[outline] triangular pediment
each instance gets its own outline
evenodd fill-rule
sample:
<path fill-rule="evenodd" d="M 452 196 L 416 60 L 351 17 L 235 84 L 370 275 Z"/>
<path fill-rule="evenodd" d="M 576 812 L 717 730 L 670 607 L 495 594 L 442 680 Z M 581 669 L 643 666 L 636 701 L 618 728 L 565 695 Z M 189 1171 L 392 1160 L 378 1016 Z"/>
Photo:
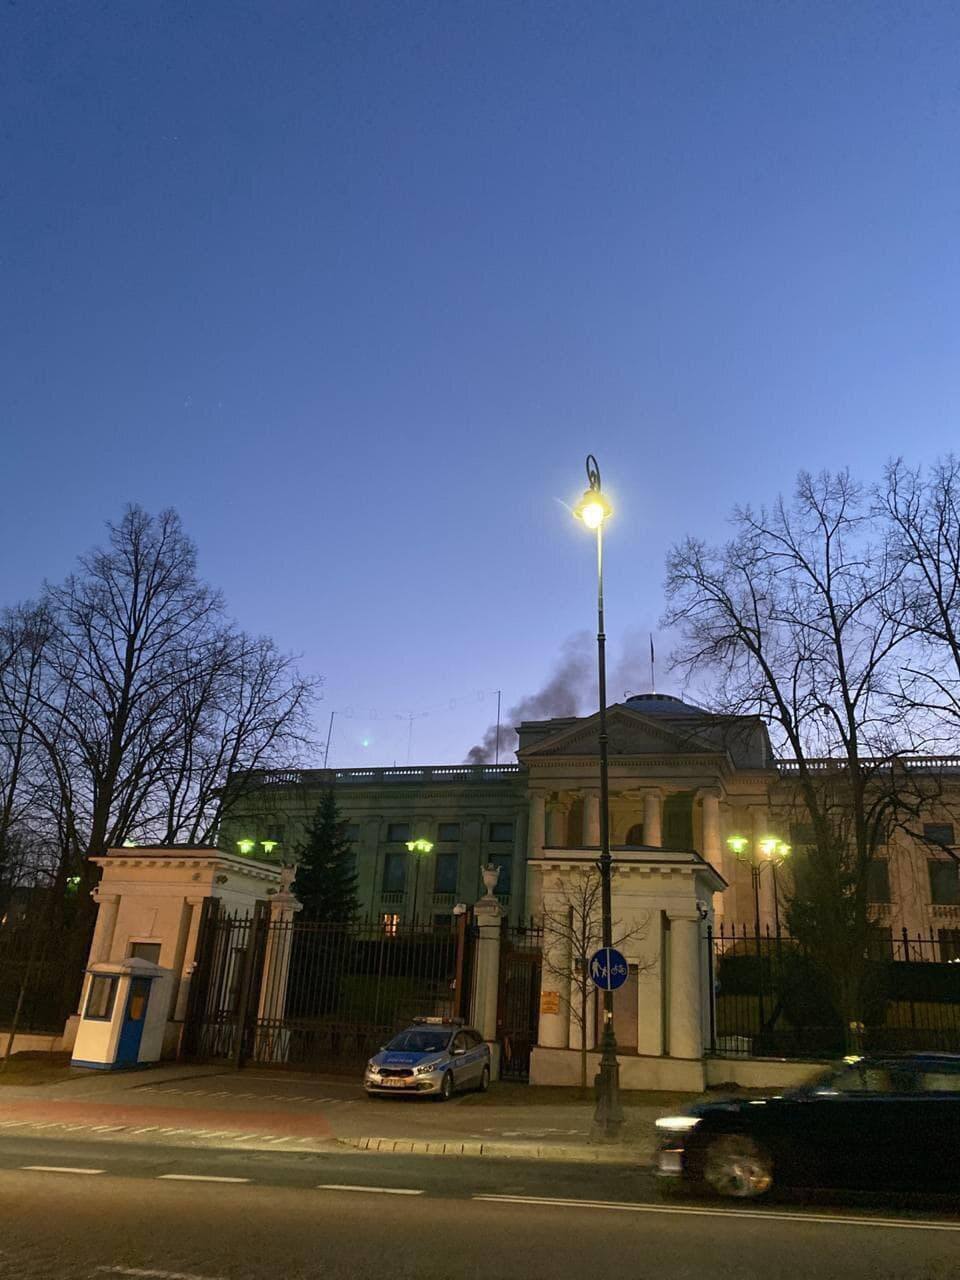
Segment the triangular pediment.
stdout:
<path fill-rule="evenodd" d="M 688 726 L 673 724 L 668 726 L 651 717 L 644 716 L 618 704 L 607 710 L 608 749 L 611 757 L 627 757 L 651 755 L 717 754 L 718 746 Z M 528 764 L 538 760 L 568 757 L 599 757 L 599 712 L 554 735 L 536 742 L 518 753 L 521 762 Z"/>

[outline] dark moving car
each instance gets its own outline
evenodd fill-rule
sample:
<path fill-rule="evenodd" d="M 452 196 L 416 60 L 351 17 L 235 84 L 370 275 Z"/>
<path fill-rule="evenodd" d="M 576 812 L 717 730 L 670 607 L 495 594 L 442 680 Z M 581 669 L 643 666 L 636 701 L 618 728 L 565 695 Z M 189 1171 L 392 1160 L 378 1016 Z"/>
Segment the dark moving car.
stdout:
<path fill-rule="evenodd" d="M 663 1177 L 683 1180 L 725 1196 L 754 1199 L 776 1186 L 947 1193 L 960 1190 L 960 1055 L 932 1054 L 852 1059 L 809 1086 L 781 1094 L 721 1101 L 691 1107 L 687 1112 L 658 1120 L 657 1172 Z"/>

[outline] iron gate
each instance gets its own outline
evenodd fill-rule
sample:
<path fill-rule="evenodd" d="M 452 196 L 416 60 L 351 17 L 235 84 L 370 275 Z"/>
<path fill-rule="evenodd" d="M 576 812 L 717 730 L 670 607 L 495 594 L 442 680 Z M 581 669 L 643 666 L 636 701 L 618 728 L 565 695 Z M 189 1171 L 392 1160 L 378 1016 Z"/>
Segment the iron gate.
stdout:
<path fill-rule="evenodd" d="M 195 1059 L 227 1059 L 239 1066 L 249 1062 L 323 1071 L 356 1072 L 390 1038 L 416 1016 L 468 1017 L 474 931 L 461 916 L 454 929 L 378 922 L 334 924 L 268 919 L 268 904 L 260 904 L 252 918 L 221 914 L 214 899 L 204 904 L 182 1054 Z"/>
<path fill-rule="evenodd" d="M 542 928 L 509 927 L 505 921 L 501 942 L 497 1024 L 497 1035 L 501 1048 L 500 1078 L 528 1081 L 531 1049 L 537 1042 L 542 962 Z"/>

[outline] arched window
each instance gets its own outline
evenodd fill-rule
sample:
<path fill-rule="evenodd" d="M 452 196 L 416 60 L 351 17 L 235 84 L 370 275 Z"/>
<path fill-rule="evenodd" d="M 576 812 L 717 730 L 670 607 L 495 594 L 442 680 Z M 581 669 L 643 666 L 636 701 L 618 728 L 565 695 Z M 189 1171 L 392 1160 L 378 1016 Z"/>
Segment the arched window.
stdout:
<path fill-rule="evenodd" d="M 643 823 L 638 823 L 631 826 L 626 835 L 625 844 L 628 846 L 642 846 L 644 843 Z"/>

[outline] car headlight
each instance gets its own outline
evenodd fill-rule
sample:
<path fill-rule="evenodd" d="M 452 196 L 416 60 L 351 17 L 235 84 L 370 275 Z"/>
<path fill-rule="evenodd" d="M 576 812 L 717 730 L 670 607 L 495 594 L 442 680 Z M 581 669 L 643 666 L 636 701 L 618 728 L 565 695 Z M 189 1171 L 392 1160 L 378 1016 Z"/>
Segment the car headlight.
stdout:
<path fill-rule="evenodd" d="M 666 1133 L 687 1133 L 700 1123 L 700 1117 L 692 1116 L 668 1116 L 657 1119 L 655 1123 L 656 1130 Z"/>
<path fill-rule="evenodd" d="M 419 1065 L 415 1069 L 415 1074 L 422 1075 L 431 1073 L 437 1069 L 440 1064 L 440 1059 Z"/>
<path fill-rule="evenodd" d="M 366 1071 L 377 1074 L 379 1073 L 379 1065 L 374 1060 L 370 1060 L 367 1064 Z"/>

